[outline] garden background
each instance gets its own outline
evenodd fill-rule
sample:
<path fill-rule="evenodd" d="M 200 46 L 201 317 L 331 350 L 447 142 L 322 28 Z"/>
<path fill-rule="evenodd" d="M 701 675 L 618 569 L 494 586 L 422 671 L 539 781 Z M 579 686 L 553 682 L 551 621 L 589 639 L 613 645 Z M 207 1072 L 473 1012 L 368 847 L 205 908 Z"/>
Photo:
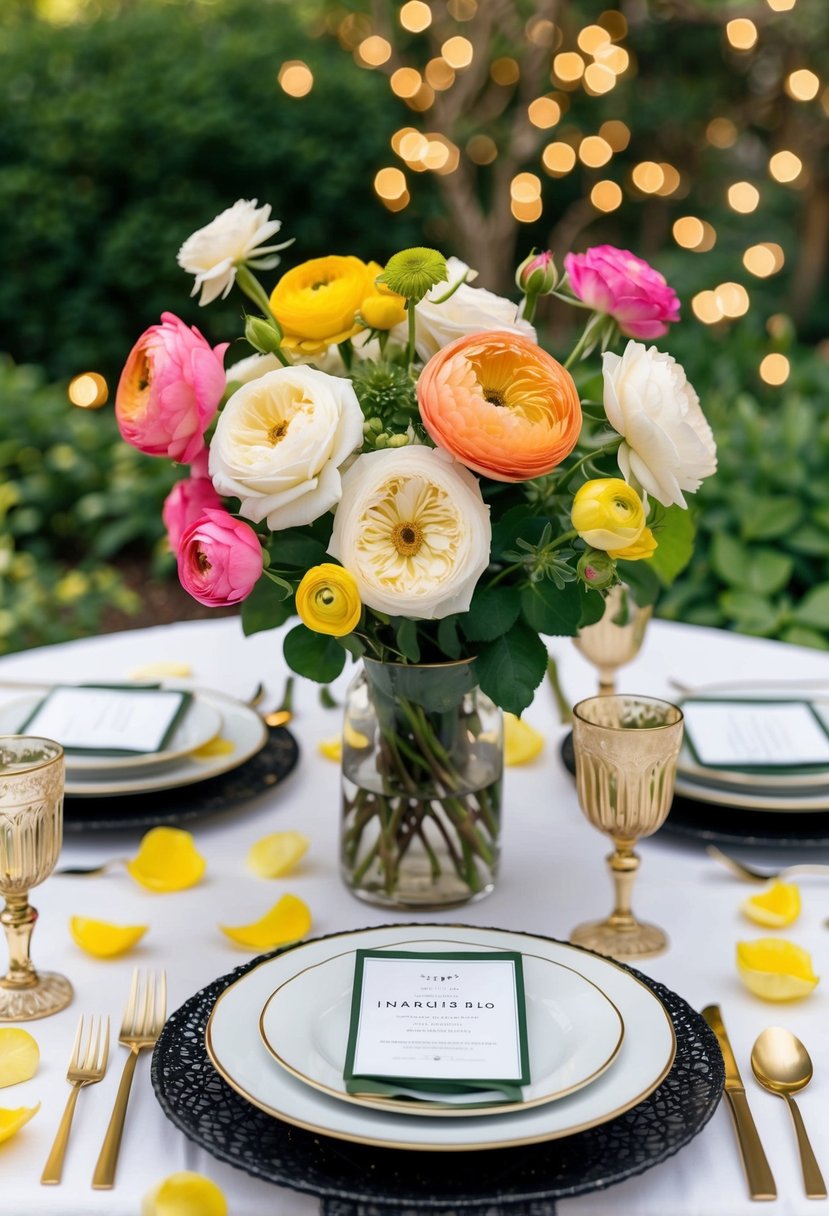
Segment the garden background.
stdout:
<path fill-rule="evenodd" d="M 695 496 L 697 539 L 693 563 L 659 602 L 660 615 L 828 648 L 829 633 L 829 6 L 822 0 L 453 0 L 359 4 L 298 0 L 3 0 L 0 19 L 0 505 L 0 653 L 93 631 L 202 612 L 178 590 L 159 510 L 177 471 L 134 450 L 119 439 L 110 403 L 121 365 L 136 336 L 169 308 L 217 342 L 239 319 L 234 298 L 201 312 L 174 257 L 185 236 L 241 197 L 269 203 L 294 243 L 282 265 L 333 252 L 381 261 L 403 246 L 426 243 L 462 257 L 479 270 L 478 284 L 508 295 L 513 267 L 533 246 L 557 253 L 606 242 L 631 249 L 658 266 L 681 296 L 684 320 L 660 344 L 683 362 L 718 438 L 720 470 Z M 554 304 L 537 316 L 542 343 L 555 354 L 573 341 Z M 229 351 L 228 364 L 250 353 L 242 341 Z"/>

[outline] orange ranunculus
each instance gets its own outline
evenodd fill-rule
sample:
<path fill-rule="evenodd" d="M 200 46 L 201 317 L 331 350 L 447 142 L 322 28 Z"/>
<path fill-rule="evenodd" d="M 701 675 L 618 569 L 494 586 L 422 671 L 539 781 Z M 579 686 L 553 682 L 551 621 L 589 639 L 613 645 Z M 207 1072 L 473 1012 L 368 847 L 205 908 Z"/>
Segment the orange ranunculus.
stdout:
<path fill-rule="evenodd" d="M 533 342 L 517 333 L 493 331 L 468 335 L 446 346 L 429 360 L 419 378 L 417 390 L 422 420 L 432 440 L 474 471 L 493 479 L 511 483 L 546 475 L 570 453 L 578 440 L 582 419 L 580 403 L 575 384 L 565 368 Z"/>

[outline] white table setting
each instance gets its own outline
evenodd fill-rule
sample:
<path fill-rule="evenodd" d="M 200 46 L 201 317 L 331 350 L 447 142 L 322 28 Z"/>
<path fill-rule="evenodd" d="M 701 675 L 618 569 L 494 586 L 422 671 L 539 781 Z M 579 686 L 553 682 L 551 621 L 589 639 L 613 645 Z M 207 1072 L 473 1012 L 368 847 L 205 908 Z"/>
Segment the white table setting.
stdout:
<path fill-rule="evenodd" d="M 32 1078 L 2 1092 L 0 1106 L 40 1106 L 37 1115 L 0 1150 L 4 1160 L 4 1209 L 16 1216 L 120 1216 L 139 1212 L 142 1196 L 167 1176 L 183 1169 L 203 1174 L 222 1188 L 233 1216 L 361 1211 L 317 1179 L 278 1186 L 208 1154 L 166 1118 L 150 1083 L 149 1049 L 138 1057 L 113 1189 L 97 1190 L 90 1185 L 127 1053 L 116 1039 L 134 968 L 166 976 L 168 1014 L 257 953 L 234 945 L 218 926 L 253 923 L 284 895 L 296 896 L 310 909 L 312 924 L 305 937 L 308 965 L 330 964 L 321 939 L 393 948 L 402 942 L 521 949 L 521 940 L 567 942 L 575 925 L 607 910 L 612 896 L 603 858 L 608 846 L 580 811 L 574 783 L 559 754 L 566 733 L 547 682 L 540 687 L 525 719 L 546 738 L 540 757 L 505 771 L 501 866 L 491 895 L 460 908 L 408 913 L 358 902 L 339 877 L 340 772 L 317 748 L 339 732 L 342 709 L 323 706 L 317 685 L 297 679 L 289 732 L 298 744 L 298 761 L 261 793 L 237 803 L 191 810 L 181 821 L 207 863 L 201 882 L 164 895 L 139 886 L 120 863 L 93 877 L 59 873 L 134 857 L 147 825 L 104 829 L 71 822 L 73 797 L 92 805 L 83 774 L 74 769 L 67 787 L 67 819 L 56 871 L 31 893 L 39 917 L 31 943 L 34 966 L 67 976 L 75 998 L 56 1015 L 23 1023 L 40 1047 L 40 1066 Z M 634 892 L 637 912 L 665 929 L 670 943 L 665 953 L 632 965 L 696 1009 L 719 1004 L 778 1192 L 770 1211 L 799 1214 L 808 1210 L 791 1122 L 782 1102 L 762 1089 L 751 1073 L 751 1045 L 769 1025 L 787 1026 L 807 1046 L 815 1076 L 798 1101 L 818 1161 L 829 1170 L 829 1125 L 820 1117 L 828 1089 L 829 1044 L 823 983 L 802 1002 L 764 1003 L 742 986 L 735 962 L 735 943 L 768 935 L 744 919 L 739 906 L 754 891 L 707 855 L 710 838 L 668 818 L 665 828 L 641 843 L 642 864 Z M 138 672 L 190 670 L 182 684 L 203 691 L 213 706 L 246 701 L 264 683 L 263 712 L 279 702 L 287 675 L 279 629 L 245 638 L 237 619 L 218 619 L 123 632 L 12 655 L 0 660 L 0 718 L 43 687 L 126 683 Z M 753 1209 L 727 1105 L 722 1101 L 705 1126 L 676 1155 L 604 1190 L 597 1181 L 587 1193 L 535 1201 L 481 1195 L 499 1213 L 559 1212 L 567 1216 L 646 1216 L 664 1212 L 737 1216 Z M 695 626 L 653 621 L 639 655 L 617 674 L 619 689 L 676 702 L 680 689 L 829 686 L 829 656 L 820 652 Z M 107 1075 L 80 1094 L 60 1185 L 45 1189 L 39 1182 L 67 1097 L 66 1072 L 79 1015 L 109 1017 L 112 1030 Z M 508 1128 L 511 1116 L 428 1120 L 380 1113 L 364 1116 L 381 1130 L 358 1150 L 375 1156 L 378 1169 L 395 1138 L 388 1124 L 402 1118 L 425 1148 L 462 1148 L 469 1124 Z M 762 868 L 829 860 L 829 829 L 816 798 L 813 841 L 721 843 L 723 850 Z M 803 908 L 798 924 L 782 933 L 809 952 L 820 977 L 828 954 L 826 877 L 800 879 Z M 74 943 L 68 928 L 72 916 L 149 928 L 131 952 L 110 960 L 91 958 Z M 256 878 L 244 864 L 250 846 L 266 834 L 293 831 L 309 838 L 309 850 L 290 874 L 274 879 Z M 570 704 L 596 693 L 596 672 L 567 639 L 550 639 L 562 687 Z M 499 1142 L 545 1141 L 568 1125 L 553 1100 L 520 1114 L 526 1125 Z M 497 1171 L 499 1132 L 469 1137 L 482 1152 L 443 1152 L 441 1170 Z M 261 1002 L 293 974 L 290 949 L 245 980 Z M 322 1098 L 339 1112 L 319 1140 L 322 1154 L 348 1162 L 351 1140 L 338 1138 L 337 1119 L 348 1129 L 348 1103 Z M 235 755 L 255 756 L 262 738 L 234 736 Z M 222 1024 L 231 1000 L 218 1002 L 214 1036 L 247 1033 Z M 118 819 L 118 789 L 101 802 L 101 823 Z M 614 1067 L 612 1042 L 600 1061 L 586 1060 L 583 1072 Z M 543 946 L 547 964 L 571 957 L 571 947 Z M 158 794 L 167 804 L 176 793 L 159 769 Z M 468 1198 L 422 1211 L 474 1210 Z M 352 665 L 330 688 L 341 704 Z M 583 977 L 603 974 L 593 955 L 585 955 Z M 233 769 L 221 748 L 209 773 Z M 589 1103 L 590 1084 L 563 1101 Z M 422 1154 L 411 1151 L 412 1176 L 422 1175 Z M 399 1212 L 417 1210 L 409 1192 L 400 1196 Z M 286 1025 L 301 1018 L 301 1004 L 288 1007 Z M 650 1038 L 670 1033 L 657 1017 Z M 172 756 L 167 775 L 190 762 Z M 544 984 L 528 969 L 527 986 Z M 705 822 L 717 821 L 716 801 Z"/>

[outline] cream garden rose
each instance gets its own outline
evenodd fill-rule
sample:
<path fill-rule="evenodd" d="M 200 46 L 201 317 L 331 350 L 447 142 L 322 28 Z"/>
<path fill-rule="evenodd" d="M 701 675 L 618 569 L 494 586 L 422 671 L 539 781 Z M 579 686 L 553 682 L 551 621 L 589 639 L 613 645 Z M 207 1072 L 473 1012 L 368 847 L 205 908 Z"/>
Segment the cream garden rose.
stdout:
<path fill-rule="evenodd" d="M 196 277 L 191 296 L 201 290 L 200 306 L 207 305 L 219 296 L 226 297 L 234 285 L 238 266 L 245 264 L 256 269 L 273 269 L 279 262 L 278 252 L 292 242 L 268 246 L 264 244 L 281 229 L 281 221 L 270 219 L 271 207 L 268 203 L 260 208 L 257 200 L 240 200 L 208 224 L 191 235 L 180 248 L 177 258 L 180 267 Z"/>
<path fill-rule="evenodd" d="M 357 458 L 343 477 L 343 489 L 328 550 L 354 577 L 362 602 L 376 611 L 419 619 L 438 619 L 468 609 L 476 583 L 489 564 L 491 531 L 488 508 L 483 501 L 477 479 L 444 451 L 419 446 L 365 453 Z"/>
<path fill-rule="evenodd" d="M 363 415 L 351 382 L 307 366 L 278 368 L 243 385 L 230 397 L 221 414 L 210 446 L 209 471 L 217 492 L 241 499 L 240 515 L 256 523 L 265 519 L 272 531 L 311 523 L 338 503 L 342 491 L 341 466 L 363 442 Z"/>
<path fill-rule="evenodd" d="M 610 425 L 624 438 L 618 452 L 618 463 L 625 480 L 639 487 L 665 506 L 676 504 L 683 508 L 688 507 L 683 492 L 695 492 L 703 480 L 716 470 L 716 448 L 712 432 L 702 412 L 697 395 L 680 364 L 671 356 L 630 340 L 621 356 L 608 351 L 603 355 L 604 407 Z"/>
<path fill-rule="evenodd" d="M 497 330 L 519 333 L 534 341 L 537 333 L 529 323 L 519 318 L 517 305 L 484 289 L 470 286 L 468 280 L 477 274 L 458 258 L 448 258 L 447 263 L 448 281 L 437 284 L 415 308 L 415 343 L 418 356 L 425 362 L 450 342 L 472 333 Z M 466 275 L 467 279 L 442 303 L 436 303 Z M 401 342 L 405 342 L 405 328 L 401 327 L 393 332 Z"/>

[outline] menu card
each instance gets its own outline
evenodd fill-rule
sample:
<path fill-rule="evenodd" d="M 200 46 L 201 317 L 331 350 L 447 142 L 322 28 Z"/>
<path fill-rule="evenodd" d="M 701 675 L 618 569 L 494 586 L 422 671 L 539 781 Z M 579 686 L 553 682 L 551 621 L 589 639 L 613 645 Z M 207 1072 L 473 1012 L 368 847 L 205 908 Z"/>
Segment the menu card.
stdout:
<path fill-rule="evenodd" d="M 192 698 L 192 693 L 176 690 L 91 685 L 87 686 L 57 686 L 40 702 L 18 731 L 53 739 L 70 752 L 93 752 L 106 755 L 154 753 L 165 747 Z"/>
<path fill-rule="evenodd" d="M 696 760 L 707 767 L 777 769 L 829 765 L 829 731 L 825 720 L 808 701 L 691 699 L 684 701 L 685 737 Z"/>
<path fill-rule="evenodd" d="M 482 1101 L 521 1101 L 521 1089 L 530 1079 L 522 957 L 514 952 L 471 952 L 429 953 L 357 950 L 351 1016 L 344 1075 L 348 1092 L 402 1096 L 467 1105 L 470 1094 Z"/>

